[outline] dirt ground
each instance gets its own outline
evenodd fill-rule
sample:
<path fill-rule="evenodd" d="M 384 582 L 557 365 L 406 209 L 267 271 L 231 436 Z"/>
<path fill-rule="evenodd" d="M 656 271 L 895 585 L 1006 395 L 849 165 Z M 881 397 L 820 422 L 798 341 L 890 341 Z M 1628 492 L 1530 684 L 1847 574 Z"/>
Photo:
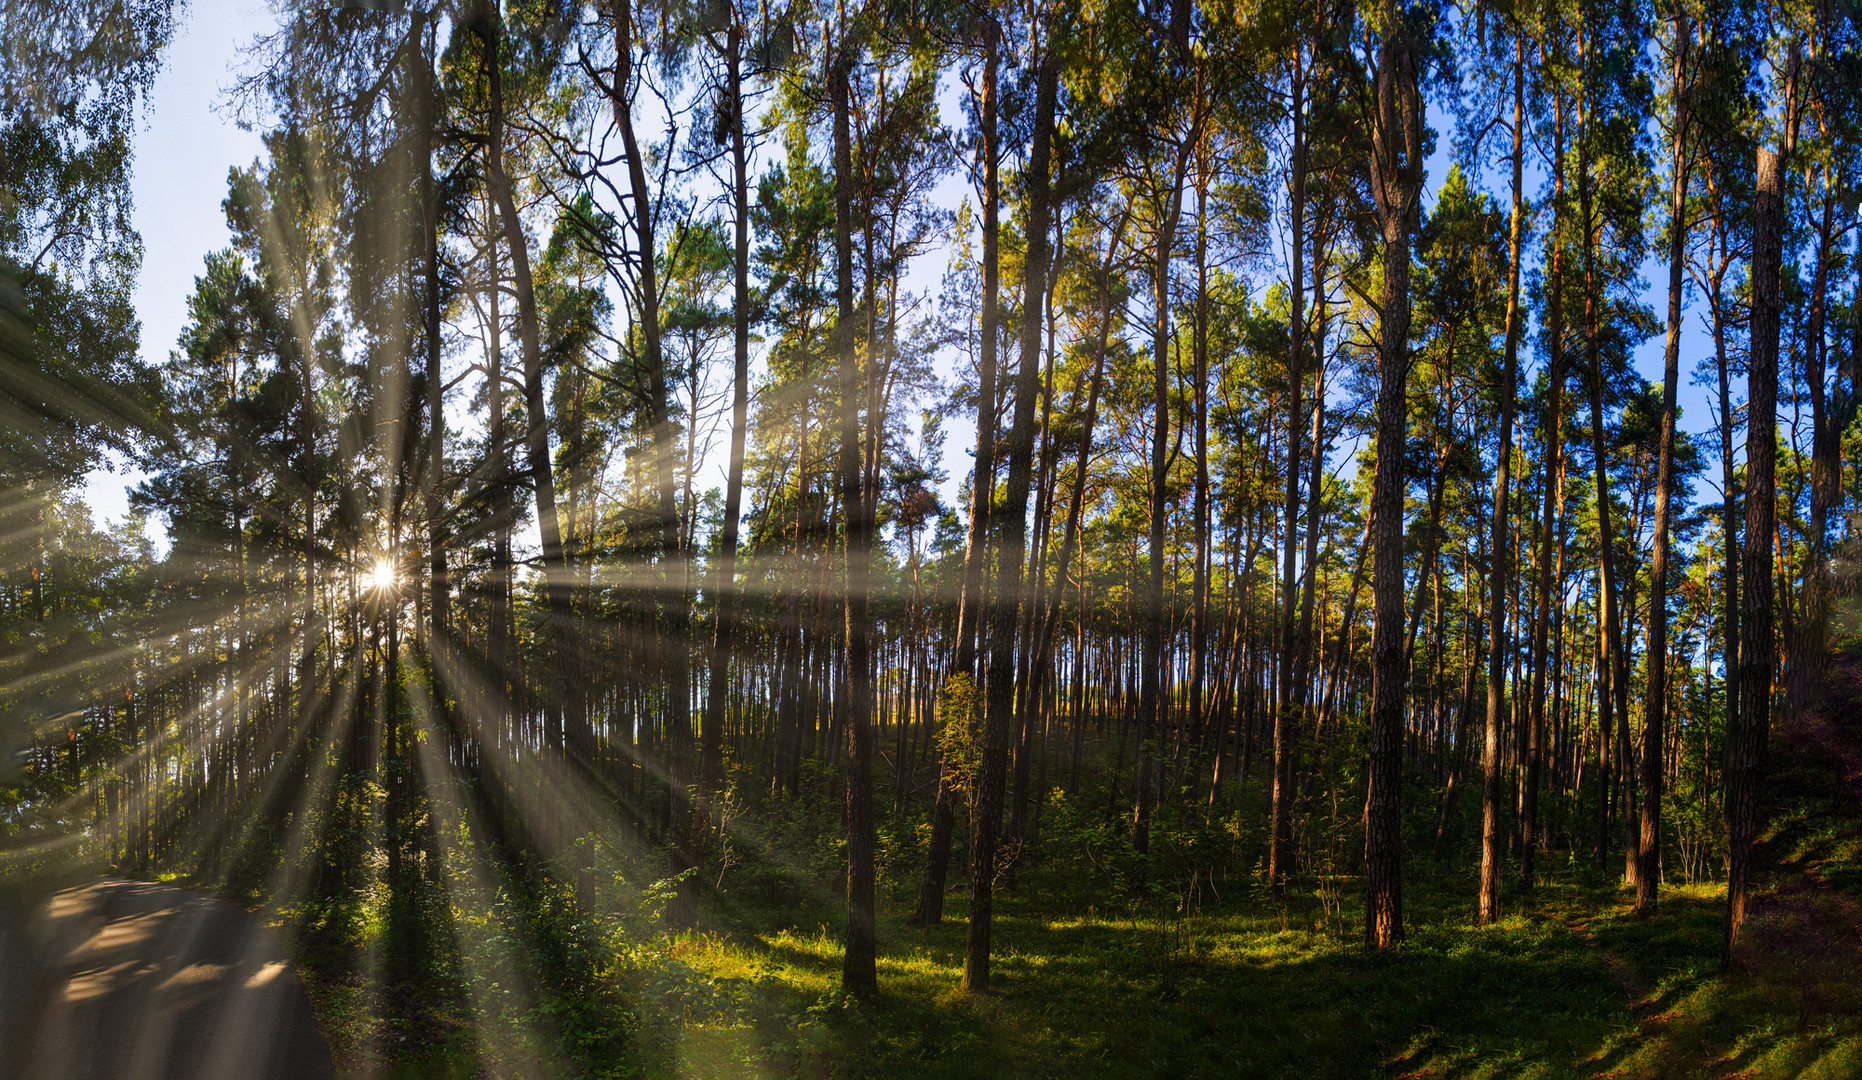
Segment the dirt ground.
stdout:
<path fill-rule="evenodd" d="M 279 942 L 252 918 L 226 904 L 178 888 L 106 878 L 38 900 L 0 895 L 0 1073 L 21 1080 L 77 1080 L 83 1078 L 226 1080 L 327 1080 L 334 1075 L 330 1053 L 316 1025 L 308 999 Z"/>

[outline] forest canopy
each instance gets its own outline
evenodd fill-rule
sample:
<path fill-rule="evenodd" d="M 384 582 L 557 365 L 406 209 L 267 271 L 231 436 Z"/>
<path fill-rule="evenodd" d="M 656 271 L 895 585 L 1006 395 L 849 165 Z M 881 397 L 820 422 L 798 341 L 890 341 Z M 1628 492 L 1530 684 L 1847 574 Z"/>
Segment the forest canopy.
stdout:
<path fill-rule="evenodd" d="M 273 29 L 244 44 L 221 103 L 262 135 L 262 152 L 224 177 L 225 246 L 202 251 L 177 341 L 146 341 L 131 295 L 143 254 L 129 199 L 137 128 L 186 6 L 168 0 L 0 1 L 0 877 L 174 880 L 263 912 L 302 970 L 340 1064 L 448 1060 L 494 1075 L 672 1075 L 737 1029 L 774 1070 L 865 1073 L 924 962 L 945 994 L 1017 993 L 1034 923 L 1198 919 L 1305 929 L 1354 963 L 1493 928 L 1687 925 L 1705 972 L 1736 968 L 1771 924 L 1786 826 L 1829 804 L 1834 834 L 1854 839 L 1856 733 L 1828 689 L 1852 670 L 1858 359 L 1862 357 L 1862 24 L 1852 5 L 1776 0 L 1265 3 L 1010 0 L 277 3 Z M 111 461 L 133 469 L 132 515 L 100 523 L 81 491 Z M 806 994 L 768 973 L 783 949 L 813 957 Z M 1388 1065 L 1397 1049 L 1340 1048 Z"/>

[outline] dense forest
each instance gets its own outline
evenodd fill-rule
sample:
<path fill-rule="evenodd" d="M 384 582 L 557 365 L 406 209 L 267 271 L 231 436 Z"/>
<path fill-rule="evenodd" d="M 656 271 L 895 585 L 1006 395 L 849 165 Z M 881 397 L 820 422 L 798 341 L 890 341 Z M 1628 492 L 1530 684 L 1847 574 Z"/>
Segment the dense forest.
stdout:
<path fill-rule="evenodd" d="M 1577 911 L 1621 910 L 1618 935 L 1685 932 L 1698 979 L 1730 978 L 1775 878 L 1781 824 L 1814 803 L 1862 872 L 1853 790 L 1779 745 L 1786 729 L 1839 740 L 1851 714 L 1826 704 L 1847 659 L 1862 322 L 1862 15 L 1830 0 L 1261 0 L 666 0 L 278 4 L 276 31 L 247 44 L 224 105 L 264 134 L 264 155 L 226 176 L 227 248 L 203 252 L 180 340 L 147 349 L 130 296 L 143 248 L 129 220 L 133 136 L 184 9 L 170 0 L 6 0 L 0 107 L 0 586 L 0 861 L 8 877 L 180 880 L 260 911 L 290 944 L 341 1061 L 445 1062 L 460 1075 L 692 1075 L 722 1045 L 750 1075 L 857 1073 L 987 1023 L 969 1002 L 1023 998 L 1074 922 L 1076 948 L 1151 951 L 1086 1028 L 1214 1005 L 1193 958 L 1217 918 L 1313 939 L 1355 979 L 1426 988 L 1444 933 L 1591 964 Z M 110 461 L 134 468 L 133 517 L 99 524 L 78 492 Z M 1111 1055 L 1067 1075 L 1235 1075 L 1225 1056 L 1140 1066 Z M 1372 1035 L 1330 1074 L 1452 1057 Z M 1857 1052 L 1859 1003 L 1814 1004 L 1800 1011 Z"/>

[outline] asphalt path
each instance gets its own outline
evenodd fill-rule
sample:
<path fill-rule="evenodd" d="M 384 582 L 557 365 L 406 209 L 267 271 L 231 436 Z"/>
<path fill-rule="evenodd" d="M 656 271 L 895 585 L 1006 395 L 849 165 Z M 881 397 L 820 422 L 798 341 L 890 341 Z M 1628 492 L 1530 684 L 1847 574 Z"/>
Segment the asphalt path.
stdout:
<path fill-rule="evenodd" d="M 0 895 L 0 1080 L 261 1080 L 331 1080 L 335 1070 L 302 985 L 278 941 L 251 917 L 224 903 L 174 887 L 106 878 L 35 901 Z"/>

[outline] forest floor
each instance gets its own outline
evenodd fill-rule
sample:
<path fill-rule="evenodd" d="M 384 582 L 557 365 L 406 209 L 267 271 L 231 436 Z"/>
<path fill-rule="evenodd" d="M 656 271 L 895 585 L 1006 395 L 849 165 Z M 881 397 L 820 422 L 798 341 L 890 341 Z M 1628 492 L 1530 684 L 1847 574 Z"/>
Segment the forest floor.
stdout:
<path fill-rule="evenodd" d="M 826 891 L 746 903 L 755 890 L 735 889 L 736 904 L 709 909 L 704 932 L 658 940 L 646 979 L 634 972 L 629 1045 L 616 1068 L 568 1068 L 589 1075 L 713 1078 L 870 1077 L 880 1080 L 1081 1077 L 1862 1077 L 1862 829 L 1853 810 L 1832 814 L 1827 806 L 1779 807 L 1766 841 L 1770 872 L 1731 968 L 1722 970 L 1723 885 L 1668 885 L 1653 918 L 1635 916 L 1632 892 L 1575 863 L 1551 865 L 1530 895 L 1508 879 L 1504 919 L 1475 926 L 1473 871 L 1410 865 L 1405 880 L 1407 943 L 1379 954 L 1358 943 L 1356 879 L 1309 880 L 1279 903 L 1246 888 L 1152 889 L 1142 898 L 1109 902 L 1106 886 L 1075 868 L 1034 869 L 997 895 L 992 992 L 975 998 L 960 991 L 967 896 L 953 891 L 940 926 L 912 926 L 900 891 L 882 901 L 878 999 L 853 1003 L 838 995 L 841 926 Z M 500 1076 L 522 1071 L 475 1054 L 464 1012 L 412 1039 L 378 1013 L 364 988 L 309 971 L 306 978 L 339 1063 L 359 1077 Z M 1806 763 L 1774 758 L 1783 785 Z"/>
<path fill-rule="evenodd" d="M 1656 915 L 1637 917 L 1631 892 L 1567 851 L 1547 855 L 1530 894 L 1506 878 L 1503 919 L 1474 924 L 1475 868 L 1416 859 L 1404 869 L 1406 944 L 1377 954 L 1359 944 L 1359 882 L 1348 875 L 1306 878 L 1275 900 L 1240 874 L 1219 884 L 1206 875 L 1139 888 L 1104 860 L 1065 846 L 1065 811 L 1057 804 L 1048 859 L 1031 862 L 997 894 L 992 992 L 972 997 L 960 991 L 967 895 L 953 890 L 939 926 L 909 924 L 912 857 L 904 846 L 881 898 L 878 999 L 856 1003 L 838 995 L 841 923 L 827 866 L 747 869 L 706 902 L 699 933 L 665 937 L 639 918 L 601 940 L 628 954 L 606 1003 L 564 998 L 531 1009 L 537 1022 L 617 1040 L 555 1070 L 501 1055 L 473 1033 L 469 1015 L 498 993 L 493 977 L 461 965 L 474 988 L 436 1006 L 370 986 L 339 965 L 306 964 L 306 983 L 343 1075 L 413 1077 L 571 1074 L 695 1078 L 862 1077 L 878 1078 L 1479 1077 L 1862 1077 L 1862 646 L 1849 647 L 1833 669 L 1822 704 L 1777 729 L 1768 766 L 1763 875 L 1743 944 L 1722 968 L 1723 885 L 1665 883 Z"/>
<path fill-rule="evenodd" d="M 665 1072 L 688 1077 L 1060 1078 L 1065 1077 L 1862 1077 L 1862 1060 L 1862 648 L 1840 654 L 1819 705 L 1780 725 L 1770 758 L 1769 827 L 1760 848 L 1767 875 L 1732 963 L 1722 968 L 1724 885 L 1664 886 L 1657 915 L 1637 917 L 1632 892 L 1575 863 L 1552 865 L 1529 895 L 1507 881 L 1506 917 L 1483 928 L 1472 921 L 1473 870 L 1414 865 L 1405 872 L 1407 944 L 1376 954 L 1358 944 L 1355 879 L 1311 880 L 1279 902 L 1241 888 L 1152 890 L 1146 899 L 1107 904 L 1107 890 L 1074 868 L 1032 872 L 997 896 L 993 992 L 978 998 L 961 993 L 965 896 L 952 894 L 941 926 L 908 926 L 903 903 L 881 921 L 878 1000 L 861 1004 L 838 998 L 839 928 L 825 908 L 814 922 L 754 907 L 716 911 L 720 932 L 681 939 L 675 953 L 694 968 L 746 991 L 736 1014 L 686 1022 L 666 1038 Z"/>
<path fill-rule="evenodd" d="M 1042 1077 L 1326 1076 L 1475 1077 L 1862 1076 L 1862 994 L 1852 900 L 1834 891 L 1791 883 L 1766 896 L 1756 911 L 1751 942 L 1728 973 L 1719 970 L 1723 888 L 1668 888 L 1657 917 L 1638 919 L 1627 891 L 1554 878 L 1492 926 L 1473 926 L 1462 880 L 1411 881 L 1408 893 L 1410 940 L 1387 954 L 1368 953 L 1354 939 L 1304 922 L 1296 906 L 1257 905 L 1184 914 L 1072 904 L 1032 882 L 999 900 L 994 992 L 978 999 L 960 993 L 965 926 L 955 918 L 928 930 L 889 921 L 881 937 L 881 998 L 866 1006 L 837 1002 L 839 962 L 836 927 L 697 937 L 685 942 L 688 963 L 756 986 L 765 1015 L 730 1026 L 689 1026 L 679 1035 L 674 1073 L 681 1076 Z"/>
<path fill-rule="evenodd" d="M 1405 870 L 1406 944 L 1379 954 L 1359 945 L 1355 878 L 1307 879 L 1278 902 L 1245 884 L 1112 889 L 1087 868 L 1058 861 L 1028 870 L 997 894 L 992 992 L 975 998 L 960 991 L 967 895 L 952 891 L 941 925 L 911 926 L 905 889 L 882 896 L 878 999 L 854 1003 L 838 995 L 841 927 L 828 889 L 734 887 L 706 907 L 702 933 L 656 938 L 622 980 L 627 1030 L 610 1070 L 600 1053 L 548 1074 L 712 1078 L 838 1077 L 911 1078 L 1248 1077 L 1862 1077 L 1862 828 L 1853 801 L 1828 796 L 1832 754 L 1791 734 L 1773 757 L 1773 786 L 1784 791 L 1764 843 L 1769 874 L 1732 967 L 1722 971 L 1723 885 L 1669 885 L 1653 918 L 1636 917 L 1631 893 L 1562 853 L 1542 863 L 1543 877 L 1530 895 L 1506 881 L 1505 917 L 1485 927 L 1472 921 L 1473 870 L 1414 863 Z M 304 978 L 342 1077 L 492 1077 L 534 1072 L 476 1047 L 462 1002 L 430 1008 L 313 961 Z M 1846 739 L 1862 709 L 1834 721 Z M 1814 799 L 1789 797 L 1801 782 Z"/>

